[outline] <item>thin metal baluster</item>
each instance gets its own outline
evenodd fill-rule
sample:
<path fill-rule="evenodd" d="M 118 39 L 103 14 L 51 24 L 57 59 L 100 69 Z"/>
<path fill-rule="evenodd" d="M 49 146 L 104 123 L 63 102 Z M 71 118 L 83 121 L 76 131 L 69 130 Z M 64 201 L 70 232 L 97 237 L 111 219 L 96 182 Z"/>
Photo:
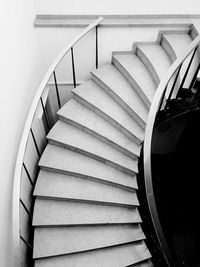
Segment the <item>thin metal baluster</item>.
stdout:
<path fill-rule="evenodd" d="M 73 79 L 74 88 L 76 88 L 76 80 L 75 69 L 74 60 L 73 47 L 71 47 L 71 51 L 72 65 Z"/>
<path fill-rule="evenodd" d="M 43 111 L 44 115 L 48 130 L 50 129 L 50 126 L 48 118 L 44 105 L 42 98 L 40 96 L 40 99 Z"/>
<path fill-rule="evenodd" d="M 24 168 L 28 178 L 32 186 L 34 185 L 32 184 L 34 184 L 32 180 L 29 172 L 24 162 L 23 161 L 23 166 Z"/>
<path fill-rule="evenodd" d="M 98 69 L 98 26 L 96 26 L 95 30 L 96 28 L 96 69 Z"/>
<path fill-rule="evenodd" d="M 167 90 L 168 84 L 167 84 L 163 93 L 159 107 L 157 113 L 161 110 L 162 106 L 165 96 Z"/>
<path fill-rule="evenodd" d="M 183 78 L 181 84 L 179 88 L 179 93 L 180 91 L 183 87 L 185 81 L 187 77 L 187 75 L 189 71 L 191 65 L 195 54 L 198 47 L 196 47 L 193 53 L 187 68 L 186 70 Z"/>
<path fill-rule="evenodd" d="M 61 108 L 61 103 L 59 94 L 57 82 L 55 70 L 53 73 L 55 85 L 57 98 L 59 109 Z"/>
<path fill-rule="evenodd" d="M 40 157 L 41 153 L 40 155 L 40 151 L 35 138 L 32 128 L 30 130 L 34 143 L 38 156 Z"/>
<path fill-rule="evenodd" d="M 197 75 L 200 69 L 200 62 L 194 74 L 193 78 L 189 87 L 189 89 L 193 89 L 192 88 L 196 80 Z"/>
<path fill-rule="evenodd" d="M 173 92 L 178 78 L 182 65 L 182 63 L 179 67 L 179 68 L 174 81 L 172 87 L 172 88 L 169 95 L 167 101 L 167 105 L 169 101 L 170 100 Z"/>

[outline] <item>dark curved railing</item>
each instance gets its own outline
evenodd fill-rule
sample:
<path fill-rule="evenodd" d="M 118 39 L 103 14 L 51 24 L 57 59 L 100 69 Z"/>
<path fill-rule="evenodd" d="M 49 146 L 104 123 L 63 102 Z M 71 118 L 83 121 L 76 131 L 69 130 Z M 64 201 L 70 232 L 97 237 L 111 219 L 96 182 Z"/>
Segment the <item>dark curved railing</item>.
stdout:
<path fill-rule="evenodd" d="M 149 209 L 156 234 L 161 248 L 168 266 L 175 266 L 173 259 L 164 234 L 160 221 L 157 210 L 153 187 L 151 153 L 153 132 L 156 121 L 160 112 L 163 112 L 168 109 L 169 104 L 172 99 L 178 99 L 181 91 L 183 88 L 190 89 L 192 88 L 195 82 L 200 66 L 199 62 L 195 67 L 194 64 L 194 59 L 198 52 L 200 41 L 200 36 L 198 36 L 189 46 L 185 53 L 173 63 L 164 79 L 161 82 L 157 90 L 151 105 L 145 133 L 143 163 L 144 161 L 144 174 L 146 193 Z"/>

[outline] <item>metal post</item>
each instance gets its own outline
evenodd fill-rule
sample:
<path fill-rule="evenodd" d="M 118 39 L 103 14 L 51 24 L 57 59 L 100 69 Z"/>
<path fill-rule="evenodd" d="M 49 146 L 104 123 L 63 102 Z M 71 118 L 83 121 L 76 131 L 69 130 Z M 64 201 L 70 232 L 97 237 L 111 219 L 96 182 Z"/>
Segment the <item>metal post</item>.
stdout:
<path fill-rule="evenodd" d="M 74 88 L 76 88 L 76 80 L 75 69 L 74 60 L 73 47 L 71 47 L 71 54 L 72 62 L 72 66 L 73 80 Z"/>
<path fill-rule="evenodd" d="M 96 33 L 96 69 L 98 69 L 98 26 L 95 27 Z"/>
<path fill-rule="evenodd" d="M 42 98 L 41 96 L 40 99 L 43 111 L 44 115 L 48 130 L 50 129 L 50 126 L 47 113 L 46 112 Z"/>
<path fill-rule="evenodd" d="M 33 132 L 32 127 L 30 130 L 34 143 L 38 156 L 40 157 L 40 151 L 36 141 L 35 136 Z"/>
<path fill-rule="evenodd" d="M 55 85 L 57 98 L 59 109 L 61 108 L 61 103 L 59 94 L 57 82 L 55 70 L 53 73 Z"/>

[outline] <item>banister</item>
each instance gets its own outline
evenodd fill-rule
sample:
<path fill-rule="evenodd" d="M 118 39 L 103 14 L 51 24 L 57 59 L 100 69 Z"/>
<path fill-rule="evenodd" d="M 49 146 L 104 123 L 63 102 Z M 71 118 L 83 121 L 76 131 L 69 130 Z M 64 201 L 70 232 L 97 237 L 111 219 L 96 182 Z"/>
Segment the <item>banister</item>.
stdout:
<path fill-rule="evenodd" d="M 27 142 L 32 123 L 37 107 L 37 106 L 41 99 L 42 95 L 49 80 L 52 77 L 50 76 L 55 74 L 55 70 L 58 65 L 63 58 L 73 47 L 73 46 L 89 32 L 96 27 L 103 21 L 104 17 L 100 17 L 97 19 L 88 26 L 75 38 L 68 44 L 56 58 L 51 65 L 47 71 L 36 93 L 30 108 L 25 124 L 18 151 L 15 167 L 13 186 L 13 191 L 12 214 L 12 233 L 13 247 L 12 247 L 14 255 L 14 263 L 17 267 L 21 266 L 20 257 L 20 235 L 19 230 L 20 220 L 19 216 L 20 200 L 20 189 L 21 175 L 24 158 L 24 155 L 26 150 Z"/>
<path fill-rule="evenodd" d="M 160 103 L 166 88 L 171 79 L 175 73 L 189 55 L 197 48 L 200 43 L 200 36 L 197 36 L 191 43 L 188 47 L 184 54 L 176 60 L 170 68 L 164 79 L 161 82 L 158 87 L 151 105 L 148 118 L 145 132 L 144 147 L 144 157 L 143 155 L 144 163 L 144 174 L 146 193 L 149 208 L 152 220 L 157 236 L 159 242 L 163 252 L 166 260 L 169 266 L 174 266 L 174 264 L 166 241 L 164 235 L 160 222 L 156 207 L 155 197 L 154 197 L 152 177 L 151 160 L 151 148 L 154 125 L 158 109 L 159 109 Z"/>

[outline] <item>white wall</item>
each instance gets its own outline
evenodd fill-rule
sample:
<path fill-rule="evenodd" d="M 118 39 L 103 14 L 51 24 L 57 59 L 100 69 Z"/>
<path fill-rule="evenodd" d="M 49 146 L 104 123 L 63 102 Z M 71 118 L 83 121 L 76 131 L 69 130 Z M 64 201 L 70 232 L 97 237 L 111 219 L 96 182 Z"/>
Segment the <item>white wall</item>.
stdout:
<path fill-rule="evenodd" d="M 13 176 L 16 156 L 21 135 L 28 109 L 35 91 L 43 75 L 44 71 L 40 57 L 35 31 L 33 27 L 33 23 L 35 16 L 34 2 L 31 0 L 8 0 L 0 2 L 0 90 L 0 189 L 0 267 L 13 267 L 12 259 L 11 234 L 12 234 L 11 221 L 12 194 Z"/>
<path fill-rule="evenodd" d="M 200 2 L 197 0 L 185 0 L 187 1 L 179 0 L 167 0 L 169 1 L 153 0 L 149 1 L 145 0 L 126 0 L 122 1 L 118 0 L 81 0 L 36 0 L 36 8 L 37 14 L 183 14 L 181 13 L 189 14 L 191 13 L 196 14 L 200 14 Z"/>

